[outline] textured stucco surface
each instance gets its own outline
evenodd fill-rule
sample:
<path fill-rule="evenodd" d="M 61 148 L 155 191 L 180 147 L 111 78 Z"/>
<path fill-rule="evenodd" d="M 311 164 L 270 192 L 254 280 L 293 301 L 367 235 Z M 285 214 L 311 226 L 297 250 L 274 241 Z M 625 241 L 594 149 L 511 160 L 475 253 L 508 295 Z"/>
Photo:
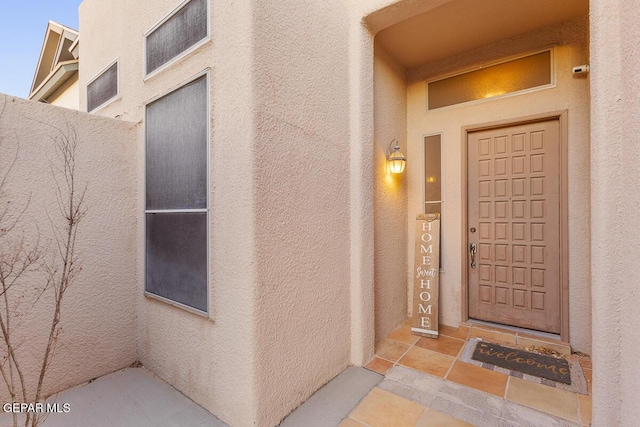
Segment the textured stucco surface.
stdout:
<path fill-rule="evenodd" d="M 393 1 L 385 0 L 351 0 L 355 3 L 359 5 L 365 19 L 368 28 L 374 34 L 390 26 L 417 15 L 427 12 L 445 4 L 456 0 L 397 0 Z"/>
<path fill-rule="evenodd" d="M 3 200 L 11 201 L 14 208 L 21 209 L 30 196 L 30 202 L 19 225 L 28 243 L 39 237 L 41 249 L 48 255 L 54 251 L 52 223 L 59 225 L 62 221 L 56 201 L 56 189 L 49 165 L 60 166 L 51 139 L 59 129 L 76 131 L 79 142 L 75 180 L 87 185 L 86 200 L 87 214 L 79 226 L 76 249 L 82 264 L 82 271 L 65 295 L 62 308 L 59 344 L 45 383 L 46 394 L 53 393 L 127 366 L 136 360 L 136 308 L 135 295 L 136 217 L 135 213 L 136 169 L 135 137 L 133 125 L 126 122 L 91 116 L 66 109 L 11 97 L 0 94 L 0 110 L 4 109 L 0 122 L 0 172 L 5 173 L 18 148 L 16 162 L 9 176 Z M 53 295 L 48 291 L 16 328 L 14 337 L 24 340 L 19 352 L 22 369 L 27 374 L 28 382 L 36 381 L 52 317 Z M 42 276 L 34 272 L 24 284 L 27 302 L 34 286 L 43 284 Z"/>
<path fill-rule="evenodd" d="M 590 315 L 590 214 L 589 197 L 590 191 L 589 158 L 589 79 L 585 76 L 574 76 L 571 71 L 574 66 L 588 63 L 588 18 L 580 19 L 549 27 L 441 61 L 408 70 L 408 159 L 421 159 L 424 135 L 442 133 L 444 215 L 443 220 L 443 269 L 440 286 L 440 321 L 444 324 L 456 326 L 461 320 L 461 281 L 462 246 L 465 236 L 460 226 L 464 213 L 461 208 L 463 190 L 462 169 L 462 127 L 517 118 L 557 111 L 568 110 L 568 137 L 569 303 L 570 341 L 574 349 L 589 353 L 591 348 Z M 472 104 L 427 111 L 425 107 L 426 81 L 447 74 L 470 69 L 488 62 L 541 49 L 555 44 L 557 81 L 556 87 L 524 94 Z M 415 214 L 421 212 L 423 197 L 423 166 L 418 165 L 408 169 L 408 235 L 410 240 L 414 234 Z M 412 264 L 414 248 L 410 243 L 408 260 Z"/>
<path fill-rule="evenodd" d="M 374 187 L 375 273 L 375 325 L 376 341 L 383 339 L 407 317 L 407 249 L 408 245 L 407 226 L 407 176 L 409 169 L 421 170 L 419 157 L 414 158 L 409 161 L 403 174 L 391 174 L 386 165 L 386 152 L 392 139 L 397 139 L 401 146 L 401 152 L 407 154 L 407 101 L 405 71 L 376 43 L 374 62 L 374 147 L 375 162 L 373 183 Z"/>
<path fill-rule="evenodd" d="M 348 7 L 343 1 L 307 2 L 274 0 L 257 2 L 254 15 L 255 138 L 254 142 L 255 176 L 256 311 L 256 359 L 259 408 L 258 425 L 273 425 L 316 390 L 344 369 L 350 362 L 349 179 L 349 76 L 347 50 L 348 28 Z"/>
<path fill-rule="evenodd" d="M 638 80 L 632 72 L 638 64 L 636 14 L 632 0 L 592 2 L 591 21 L 593 40 L 591 76 L 572 77 L 570 67 L 589 62 L 587 19 L 552 27 L 409 71 L 407 97 L 404 102 L 401 74 L 384 55 L 374 55 L 373 35 L 383 28 L 452 0 L 356 0 L 307 5 L 291 2 L 211 2 L 211 39 L 187 56 L 145 81 L 143 77 L 143 34 L 180 3 L 172 0 L 145 2 L 84 0 L 79 13 L 83 47 L 79 84 L 81 109 L 86 107 L 86 82 L 117 57 L 120 62 L 120 97 L 96 113 L 137 122 L 137 165 L 135 253 L 136 257 L 137 351 L 145 366 L 233 426 L 273 424 L 349 363 L 362 364 L 373 354 L 374 329 L 382 336 L 405 304 L 392 279 L 412 263 L 413 221 L 422 201 L 421 150 L 423 134 L 443 132 L 445 187 L 445 271 L 442 276 L 442 323 L 455 325 L 460 321 L 461 209 L 461 126 L 568 109 L 569 145 L 570 340 L 576 350 L 591 351 L 591 303 L 594 311 L 594 418 L 601 426 L 616 418 L 622 426 L 638 418 L 637 408 L 619 402 L 632 399 L 635 385 L 622 374 L 635 372 L 632 357 L 639 349 L 633 334 L 636 317 L 632 305 L 636 272 L 628 254 L 638 249 L 619 224 L 633 222 L 638 199 L 632 181 L 619 186 L 620 181 L 637 175 L 636 130 Z M 211 137 L 210 213 L 211 319 L 206 319 L 143 296 L 143 104 L 210 67 Z M 558 85 L 552 89 L 429 114 L 424 112 L 424 80 L 505 56 L 534 50 L 557 43 Z M 379 178 L 385 145 L 403 129 L 401 105 L 407 101 L 407 173 L 395 183 L 408 190 L 392 193 Z M 384 227 L 392 227 L 385 217 L 402 211 L 403 237 L 381 240 Z M 589 80 L 594 113 L 592 175 L 589 169 Z M 393 255 L 404 240 L 403 263 L 378 264 Z M 595 280 L 593 304 L 590 293 L 591 273 Z M 388 291 L 394 301 L 391 309 L 385 303 Z"/>
<path fill-rule="evenodd" d="M 142 296 L 143 230 L 138 226 L 138 351 L 142 363 L 231 425 L 274 424 L 350 363 L 365 364 L 373 355 L 374 334 L 373 277 L 373 38 L 361 23 L 363 8 L 337 1 L 311 7 L 294 2 L 264 2 L 252 5 L 211 2 L 211 39 L 188 56 L 143 81 L 143 34 L 175 6 L 176 2 L 103 2 L 86 0 L 80 8 L 80 25 L 83 36 L 80 88 L 114 58 L 118 58 L 120 70 L 120 97 L 96 113 L 138 122 L 138 159 L 143 159 L 143 104 L 210 66 L 211 108 L 211 272 L 210 276 L 211 320 L 205 319 Z M 142 223 L 143 163 L 138 162 L 138 220 Z M 85 89 L 81 90 L 81 109 L 86 105 Z M 350 70 L 349 56 L 356 65 Z"/>
<path fill-rule="evenodd" d="M 357 366 L 367 363 L 374 356 L 375 340 L 374 262 L 374 232 L 373 167 L 374 161 L 373 138 L 373 35 L 364 24 L 362 19 L 368 11 L 366 2 L 354 1 L 350 3 L 348 45 L 349 65 L 349 114 L 350 142 L 349 179 L 350 195 L 349 199 L 350 217 L 350 274 L 351 347 L 351 363 Z"/>
<path fill-rule="evenodd" d="M 86 109 L 86 82 L 118 57 L 120 73 L 120 97 L 96 113 L 112 117 L 116 116 L 139 123 L 137 138 L 138 165 L 137 210 L 137 275 L 136 298 L 138 314 L 138 352 L 141 362 L 152 371 L 224 421 L 234 426 L 254 425 L 257 414 L 257 395 L 255 391 L 254 338 L 255 326 L 253 297 L 255 290 L 254 225 L 257 212 L 253 196 L 253 140 L 254 124 L 251 50 L 252 46 L 252 9 L 248 3 L 210 2 L 210 39 L 186 57 L 143 81 L 143 35 L 181 3 L 173 0 L 145 1 L 111 1 L 85 0 L 80 7 L 80 29 L 83 39 L 80 69 L 81 107 Z M 143 254 L 144 242 L 144 155 L 144 103 L 172 89 L 209 67 L 211 117 L 210 176 L 210 319 L 200 316 L 144 296 Z"/>
<path fill-rule="evenodd" d="M 236 426 L 274 424 L 349 364 L 352 357 L 350 303 L 353 297 L 350 227 L 353 214 L 350 209 L 350 148 L 349 73 L 347 57 L 349 12 L 345 4 L 324 4 L 310 9 L 296 3 L 267 2 L 254 6 L 211 2 L 211 40 L 183 59 L 143 82 L 142 76 L 143 34 L 175 6 L 175 2 L 111 2 L 108 6 L 96 1 L 86 0 L 80 8 L 80 26 L 84 31 L 80 87 L 117 56 L 120 64 L 120 97 L 96 113 L 140 122 L 143 118 L 142 104 L 210 66 L 211 136 L 210 292 L 211 320 L 144 297 L 142 269 L 143 233 L 138 227 L 138 348 L 140 360 L 153 371 L 225 421 Z M 138 219 L 142 223 L 143 164 L 139 162 Z M 363 364 L 373 352 L 373 339 L 358 359 Z M 143 158 L 143 124 L 139 124 L 138 155 Z M 363 292 L 363 306 L 371 292 Z M 85 93 L 81 94 L 81 104 L 86 105 Z M 228 162 L 230 150 L 235 160 Z"/>
<path fill-rule="evenodd" d="M 640 226 L 640 193 L 637 182 L 640 171 L 640 86 L 638 45 L 640 41 L 640 28 L 637 24 L 640 16 L 636 0 L 592 1 L 590 8 L 591 42 L 591 102 L 592 110 L 591 133 L 591 204 L 592 220 L 591 224 L 593 332 L 593 426 L 636 426 L 640 417 L 638 401 L 640 367 L 638 360 L 640 345 L 638 326 L 640 315 L 638 310 L 640 266 L 638 259 L 640 248 L 637 231 Z"/>

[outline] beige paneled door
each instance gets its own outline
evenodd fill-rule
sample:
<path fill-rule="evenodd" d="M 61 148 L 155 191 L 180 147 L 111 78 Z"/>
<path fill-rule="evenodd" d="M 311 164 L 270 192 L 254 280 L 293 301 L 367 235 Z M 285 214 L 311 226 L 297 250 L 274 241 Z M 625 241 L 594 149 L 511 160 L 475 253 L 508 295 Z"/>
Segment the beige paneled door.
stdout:
<path fill-rule="evenodd" d="M 467 184 L 468 204 L 467 230 L 469 273 L 468 282 L 469 318 L 560 334 L 561 322 L 560 238 L 561 181 L 560 128 L 558 119 L 539 122 L 468 133 L 468 180 Z"/>

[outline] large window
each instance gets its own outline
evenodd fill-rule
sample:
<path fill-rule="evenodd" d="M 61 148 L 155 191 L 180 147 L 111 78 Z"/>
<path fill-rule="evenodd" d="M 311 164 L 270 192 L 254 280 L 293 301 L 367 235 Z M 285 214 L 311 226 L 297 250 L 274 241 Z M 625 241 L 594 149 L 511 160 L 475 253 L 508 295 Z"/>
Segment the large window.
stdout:
<path fill-rule="evenodd" d="M 208 312 L 208 234 L 207 230 L 208 216 L 208 165 L 207 156 L 209 118 L 207 96 L 208 89 L 207 76 L 203 76 L 146 105 L 146 211 L 145 291 L 149 294 L 201 312 Z"/>
<path fill-rule="evenodd" d="M 208 21 L 207 0 L 191 0 L 180 7 L 168 17 L 150 31 L 146 36 L 145 63 L 145 74 L 151 73 L 179 56 L 206 38 L 208 34 Z"/>
<path fill-rule="evenodd" d="M 87 84 L 87 111 L 90 112 L 105 104 L 109 101 L 115 98 L 118 94 L 118 64 L 117 60 Z"/>

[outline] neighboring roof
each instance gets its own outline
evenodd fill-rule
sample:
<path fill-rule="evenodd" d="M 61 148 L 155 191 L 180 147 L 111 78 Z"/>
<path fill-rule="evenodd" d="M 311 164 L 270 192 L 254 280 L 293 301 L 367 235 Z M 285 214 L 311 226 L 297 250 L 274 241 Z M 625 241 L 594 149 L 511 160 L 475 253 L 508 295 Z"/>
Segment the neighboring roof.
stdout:
<path fill-rule="evenodd" d="M 29 96 L 30 100 L 40 101 L 44 100 L 78 71 L 79 52 L 78 46 L 79 40 L 79 35 L 78 31 L 53 21 L 49 21 L 47 27 L 40 55 L 34 76 Z"/>

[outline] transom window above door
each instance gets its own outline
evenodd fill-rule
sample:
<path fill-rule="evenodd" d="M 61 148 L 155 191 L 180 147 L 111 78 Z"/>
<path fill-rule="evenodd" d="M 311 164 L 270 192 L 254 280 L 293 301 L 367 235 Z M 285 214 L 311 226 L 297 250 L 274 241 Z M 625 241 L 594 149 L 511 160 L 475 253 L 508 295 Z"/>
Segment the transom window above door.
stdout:
<path fill-rule="evenodd" d="M 431 110 L 464 103 L 551 87 L 555 86 L 555 80 L 553 62 L 553 49 L 548 49 L 540 52 L 480 67 L 474 70 L 435 80 L 427 83 L 427 109 Z"/>

